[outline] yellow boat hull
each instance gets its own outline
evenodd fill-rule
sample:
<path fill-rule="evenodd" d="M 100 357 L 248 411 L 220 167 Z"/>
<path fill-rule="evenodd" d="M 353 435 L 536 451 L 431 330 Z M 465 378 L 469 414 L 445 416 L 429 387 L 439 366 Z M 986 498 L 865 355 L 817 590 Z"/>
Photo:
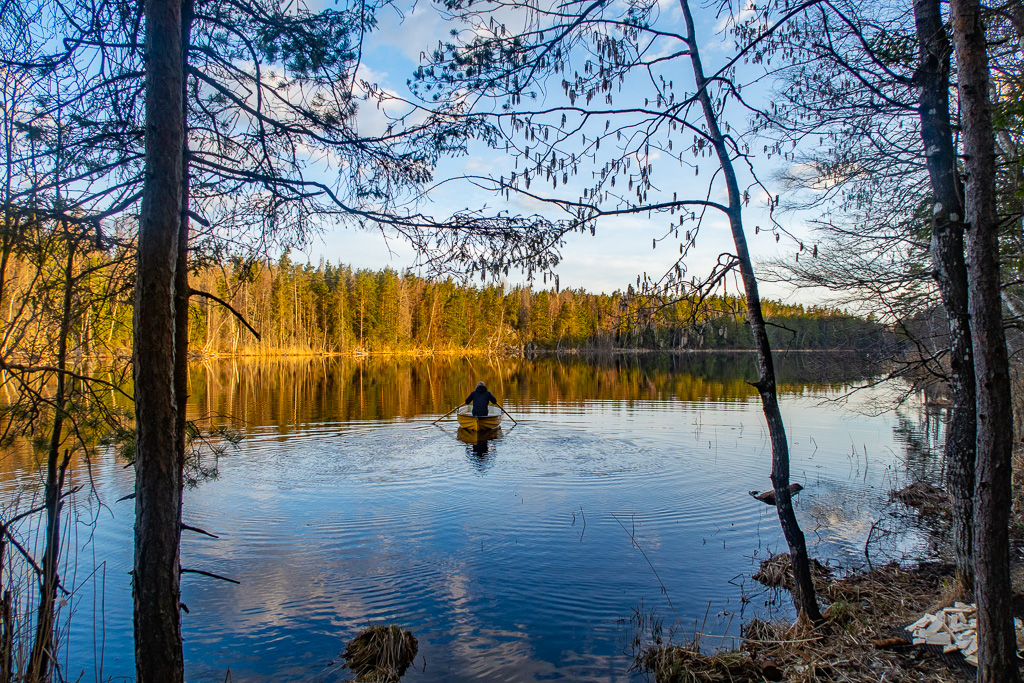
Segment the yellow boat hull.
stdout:
<path fill-rule="evenodd" d="M 489 406 L 489 414 L 485 417 L 474 417 L 472 414 L 472 407 L 468 405 L 462 407 L 456 412 L 456 416 L 461 427 L 471 431 L 484 431 L 494 429 L 498 427 L 501 421 L 503 414 L 500 409 L 494 406 Z"/>
<path fill-rule="evenodd" d="M 460 426 L 457 431 L 457 439 L 465 443 L 472 445 L 477 445 L 484 444 L 503 435 L 501 427 L 489 430 L 470 430 Z"/>

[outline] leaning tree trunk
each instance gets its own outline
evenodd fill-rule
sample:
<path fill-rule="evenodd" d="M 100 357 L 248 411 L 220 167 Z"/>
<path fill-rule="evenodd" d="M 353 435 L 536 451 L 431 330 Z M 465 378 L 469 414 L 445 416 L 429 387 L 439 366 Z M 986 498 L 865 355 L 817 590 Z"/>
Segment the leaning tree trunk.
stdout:
<path fill-rule="evenodd" d="M 54 415 L 47 455 L 44 501 L 46 517 L 42 571 L 36 627 L 25 681 L 47 681 L 54 662 L 54 638 L 56 594 L 60 584 L 58 569 L 60 555 L 61 517 L 62 511 L 61 494 L 70 457 L 68 451 L 61 459 L 61 447 L 64 437 L 65 410 L 74 386 L 69 387 L 66 373 L 68 354 L 67 343 L 71 332 L 73 299 L 75 287 L 74 267 L 76 250 L 74 237 L 70 236 L 65 225 L 64 230 L 69 245 L 65 263 L 60 325 L 58 332 L 56 364 L 57 375 L 53 405 Z"/>
<path fill-rule="evenodd" d="M 145 175 L 139 230 L 134 320 L 134 377 L 137 430 L 136 461 L 136 508 L 134 586 L 134 621 L 136 667 L 138 683 L 177 683 L 183 680 L 183 658 L 180 627 L 179 553 L 182 464 L 177 446 L 177 407 L 174 387 L 175 353 L 175 280 L 178 234 L 181 218 L 184 133 L 181 0 L 146 0 L 146 86 Z"/>
<path fill-rule="evenodd" d="M 950 122 L 949 91 L 951 47 L 943 20 L 939 0 L 915 0 L 914 6 L 920 57 L 916 80 L 920 89 L 919 118 L 933 197 L 931 251 L 935 278 L 947 316 L 950 344 L 950 390 L 952 394 L 952 406 L 946 432 L 945 455 L 947 466 L 947 485 L 952 507 L 954 550 L 957 582 L 964 591 L 973 591 L 973 520 L 976 424 L 975 411 L 975 381 L 969 322 L 967 269 L 964 257 L 964 221 L 963 194 Z"/>
<path fill-rule="evenodd" d="M 1012 616 L 1008 526 L 1011 503 L 1011 464 L 1013 433 L 1010 381 L 1005 335 L 1003 327 L 995 182 L 995 154 L 986 39 L 979 0 L 951 0 L 952 22 L 958 70 L 961 124 L 966 177 L 967 246 L 970 278 L 969 303 L 977 395 L 977 450 L 974 517 L 975 529 L 974 544 L 976 595 L 978 606 L 979 660 L 978 681 L 985 683 L 1012 683 L 1018 681 L 1015 630 Z"/>
<path fill-rule="evenodd" d="M 754 385 L 759 391 L 770 437 L 772 452 L 772 467 L 771 476 L 780 523 L 789 547 L 794 581 L 793 598 L 799 617 L 814 622 L 822 621 L 814 590 L 804 534 L 800 528 L 793 509 L 789 485 L 790 467 L 788 443 L 779 406 L 773 360 L 762 311 L 757 284 L 742 225 L 742 198 L 726 140 L 718 123 L 718 117 L 708 92 L 708 82 L 704 74 L 688 0 L 679 0 L 686 24 L 686 43 L 696 82 L 697 92 L 708 128 L 708 138 L 715 149 L 728 189 L 728 216 L 745 294 L 748 321 L 753 335 L 758 361 L 759 378 Z"/>

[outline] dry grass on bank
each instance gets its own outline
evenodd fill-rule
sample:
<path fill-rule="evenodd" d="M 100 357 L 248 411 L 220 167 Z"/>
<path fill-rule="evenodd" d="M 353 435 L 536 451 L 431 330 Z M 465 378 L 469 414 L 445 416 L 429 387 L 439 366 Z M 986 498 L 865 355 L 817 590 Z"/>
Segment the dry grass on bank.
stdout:
<path fill-rule="evenodd" d="M 634 665 L 658 683 L 759 683 L 763 681 L 785 681 L 790 683 L 835 682 L 942 683 L 973 680 L 973 672 L 959 664 L 955 657 L 937 655 L 909 646 L 902 628 L 945 601 L 942 587 L 950 581 L 952 568 L 934 562 L 907 571 L 894 563 L 837 580 L 817 572 L 816 581 L 820 586 L 820 597 L 830 603 L 824 613 L 825 623 L 819 626 L 752 620 L 744 626 L 741 648 L 709 654 L 700 652 L 700 642 L 679 646 L 655 642 L 639 650 Z M 761 565 L 766 577 L 775 576 L 783 562 L 787 568 L 789 559 L 777 554 Z"/>

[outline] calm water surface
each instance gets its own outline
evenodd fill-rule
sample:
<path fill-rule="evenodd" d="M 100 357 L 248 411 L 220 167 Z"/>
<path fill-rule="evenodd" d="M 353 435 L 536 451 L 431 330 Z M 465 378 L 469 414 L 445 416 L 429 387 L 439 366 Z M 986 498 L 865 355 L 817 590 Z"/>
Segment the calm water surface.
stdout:
<path fill-rule="evenodd" d="M 185 533 L 182 565 L 233 578 L 238 586 L 191 573 L 183 576 L 184 640 L 188 680 L 223 681 L 229 668 L 234 681 L 346 680 L 339 655 L 346 641 L 367 624 L 394 622 L 411 629 L 419 640 L 419 656 L 405 681 L 629 680 L 634 610 L 716 635 L 737 634 L 743 618 L 781 608 L 746 578 L 781 541 L 775 510 L 753 500 L 746 491 L 769 488 L 770 452 L 759 401 L 744 380 L 754 378 L 750 356 L 689 356 L 590 361 L 384 360 L 365 361 L 221 362 L 194 367 L 189 409 L 208 426 L 234 424 L 246 437 L 219 460 L 218 476 L 186 492 L 184 520 L 220 536 L 216 539 Z M 855 367 L 826 372 L 812 359 L 783 360 L 782 408 L 792 445 L 793 478 L 808 487 L 797 498 L 798 513 L 814 555 L 852 566 L 862 563 L 865 538 L 892 488 L 914 467 L 932 467 L 917 414 L 870 411 L 879 391 L 861 391 L 847 404 L 831 402 L 857 384 Z M 83 521 L 70 541 L 78 550 L 66 676 L 89 679 L 133 676 L 130 596 L 133 502 L 114 502 L 132 491 L 132 473 L 108 455 L 94 462 L 93 476 L 103 509 L 81 503 Z M 451 422 L 435 426 L 430 421 L 460 402 L 482 378 L 520 422 L 489 442 L 465 443 Z M 35 475 L 12 476 L 8 462 L 7 491 Z M 900 541 L 899 552 L 923 551 L 912 539 Z"/>

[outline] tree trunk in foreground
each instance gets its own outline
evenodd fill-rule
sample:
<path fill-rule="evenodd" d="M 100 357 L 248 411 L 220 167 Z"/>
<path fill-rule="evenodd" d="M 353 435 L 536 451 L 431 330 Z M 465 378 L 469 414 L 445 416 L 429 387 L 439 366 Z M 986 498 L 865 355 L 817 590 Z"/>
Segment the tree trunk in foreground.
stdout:
<path fill-rule="evenodd" d="M 1012 683 L 1019 681 L 1014 623 L 1012 617 L 1008 527 L 1011 501 L 1011 456 L 1013 429 L 1009 369 L 1002 314 L 995 184 L 995 155 L 987 47 L 979 0 L 951 0 L 952 24 L 957 57 L 963 149 L 965 154 L 967 239 L 970 284 L 969 301 L 977 396 L 977 449 L 974 518 L 975 527 L 974 544 L 976 597 L 978 605 L 979 663 L 977 681 L 985 683 Z"/>
<path fill-rule="evenodd" d="M 175 433 L 177 456 L 184 467 L 187 442 L 186 426 L 187 422 L 186 408 L 188 388 L 188 368 L 189 334 L 188 320 L 190 293 L 188 273 L 189 223 L 190 198 L 189 185 L 187 75 L 182 80 L 183 145 L 181 210 L 179 219 L 175 277 L 175 294 L 174 301 L 176 325 L 175 332 L 175 356 L 174 381 L 177 409 Z M 182 5 L 182 31 L 183 69 L 187 68 L 188 48 L 190 44 L 194 7 L 194 0 L 183 0 Z M 181 496 L 179 496 L 179 524 L 181 521 Z"/>
<path fill-rule="evenodd" d="M 175 349 L 175 279 L 178 233 L 181 221 L 184 132 L 181 0 L 146 0 L 146 77 L 145 176 L 139 229 L 134 321 L 134 350 L 133 354 L 136 418 L 137 422 L 135 560 L 133 581 L 136 672 L 139 683 L 178 683 L 183 680 L 183 657 L 180 630 L 179 554 L 182 465 L 177 446 L 177 406 L 174 387 Z"/>
<path fill-rule="evenodd" d="M 920 89 L 919 115 L 922 140 L 933 193 L 931 251 L 935 278 L 947 317 L 950 342 L 950 374 L 949 387 L 952 394 L 952 406 L 946 432 L 945 455 L 947 466 L 947 490 L 951 498 L 956 580 L 965 593 L 973 590 L 973 520 L 976 424 L 975 411 L 975 381 L 969 322 L 967 269 L 964 257 L 964 225 L 963 190 L 960 182 L 949 111 L 950 61 L 952 50 L 943 21 L 940 0 L 915 0 L 914 5 L 920 60 L 915 80 Z"/>
<path fill-rule="evenodd" d="M 726 141 L 718 122 L 718 117 L 707 89 L 708 83 L 703 70 L 688 0 L 679 0 L 686 24 L 686 42 L 695 77 L 698 94 L 708 128 L 708 137 L 716 151 L 728 189 L 728 216 L 744 288 L 748 318 L 757 351 L 759 378 L 754 385 L 759 392 L 770 436 L 772 451 L 772 468 L 771 475 L 780 523 L 789 547 L 794 581 L 793 599 L 800 619 L 818 622 L 822 620 L 814 590 L 804 534 L 800 528 L 793 509 L 789 485 L 790 464 L 787 438 L 779 406 L 772 355 L 761 306 L 757 283 L 745 238 L 742 222 L 742 198 Z"/>

